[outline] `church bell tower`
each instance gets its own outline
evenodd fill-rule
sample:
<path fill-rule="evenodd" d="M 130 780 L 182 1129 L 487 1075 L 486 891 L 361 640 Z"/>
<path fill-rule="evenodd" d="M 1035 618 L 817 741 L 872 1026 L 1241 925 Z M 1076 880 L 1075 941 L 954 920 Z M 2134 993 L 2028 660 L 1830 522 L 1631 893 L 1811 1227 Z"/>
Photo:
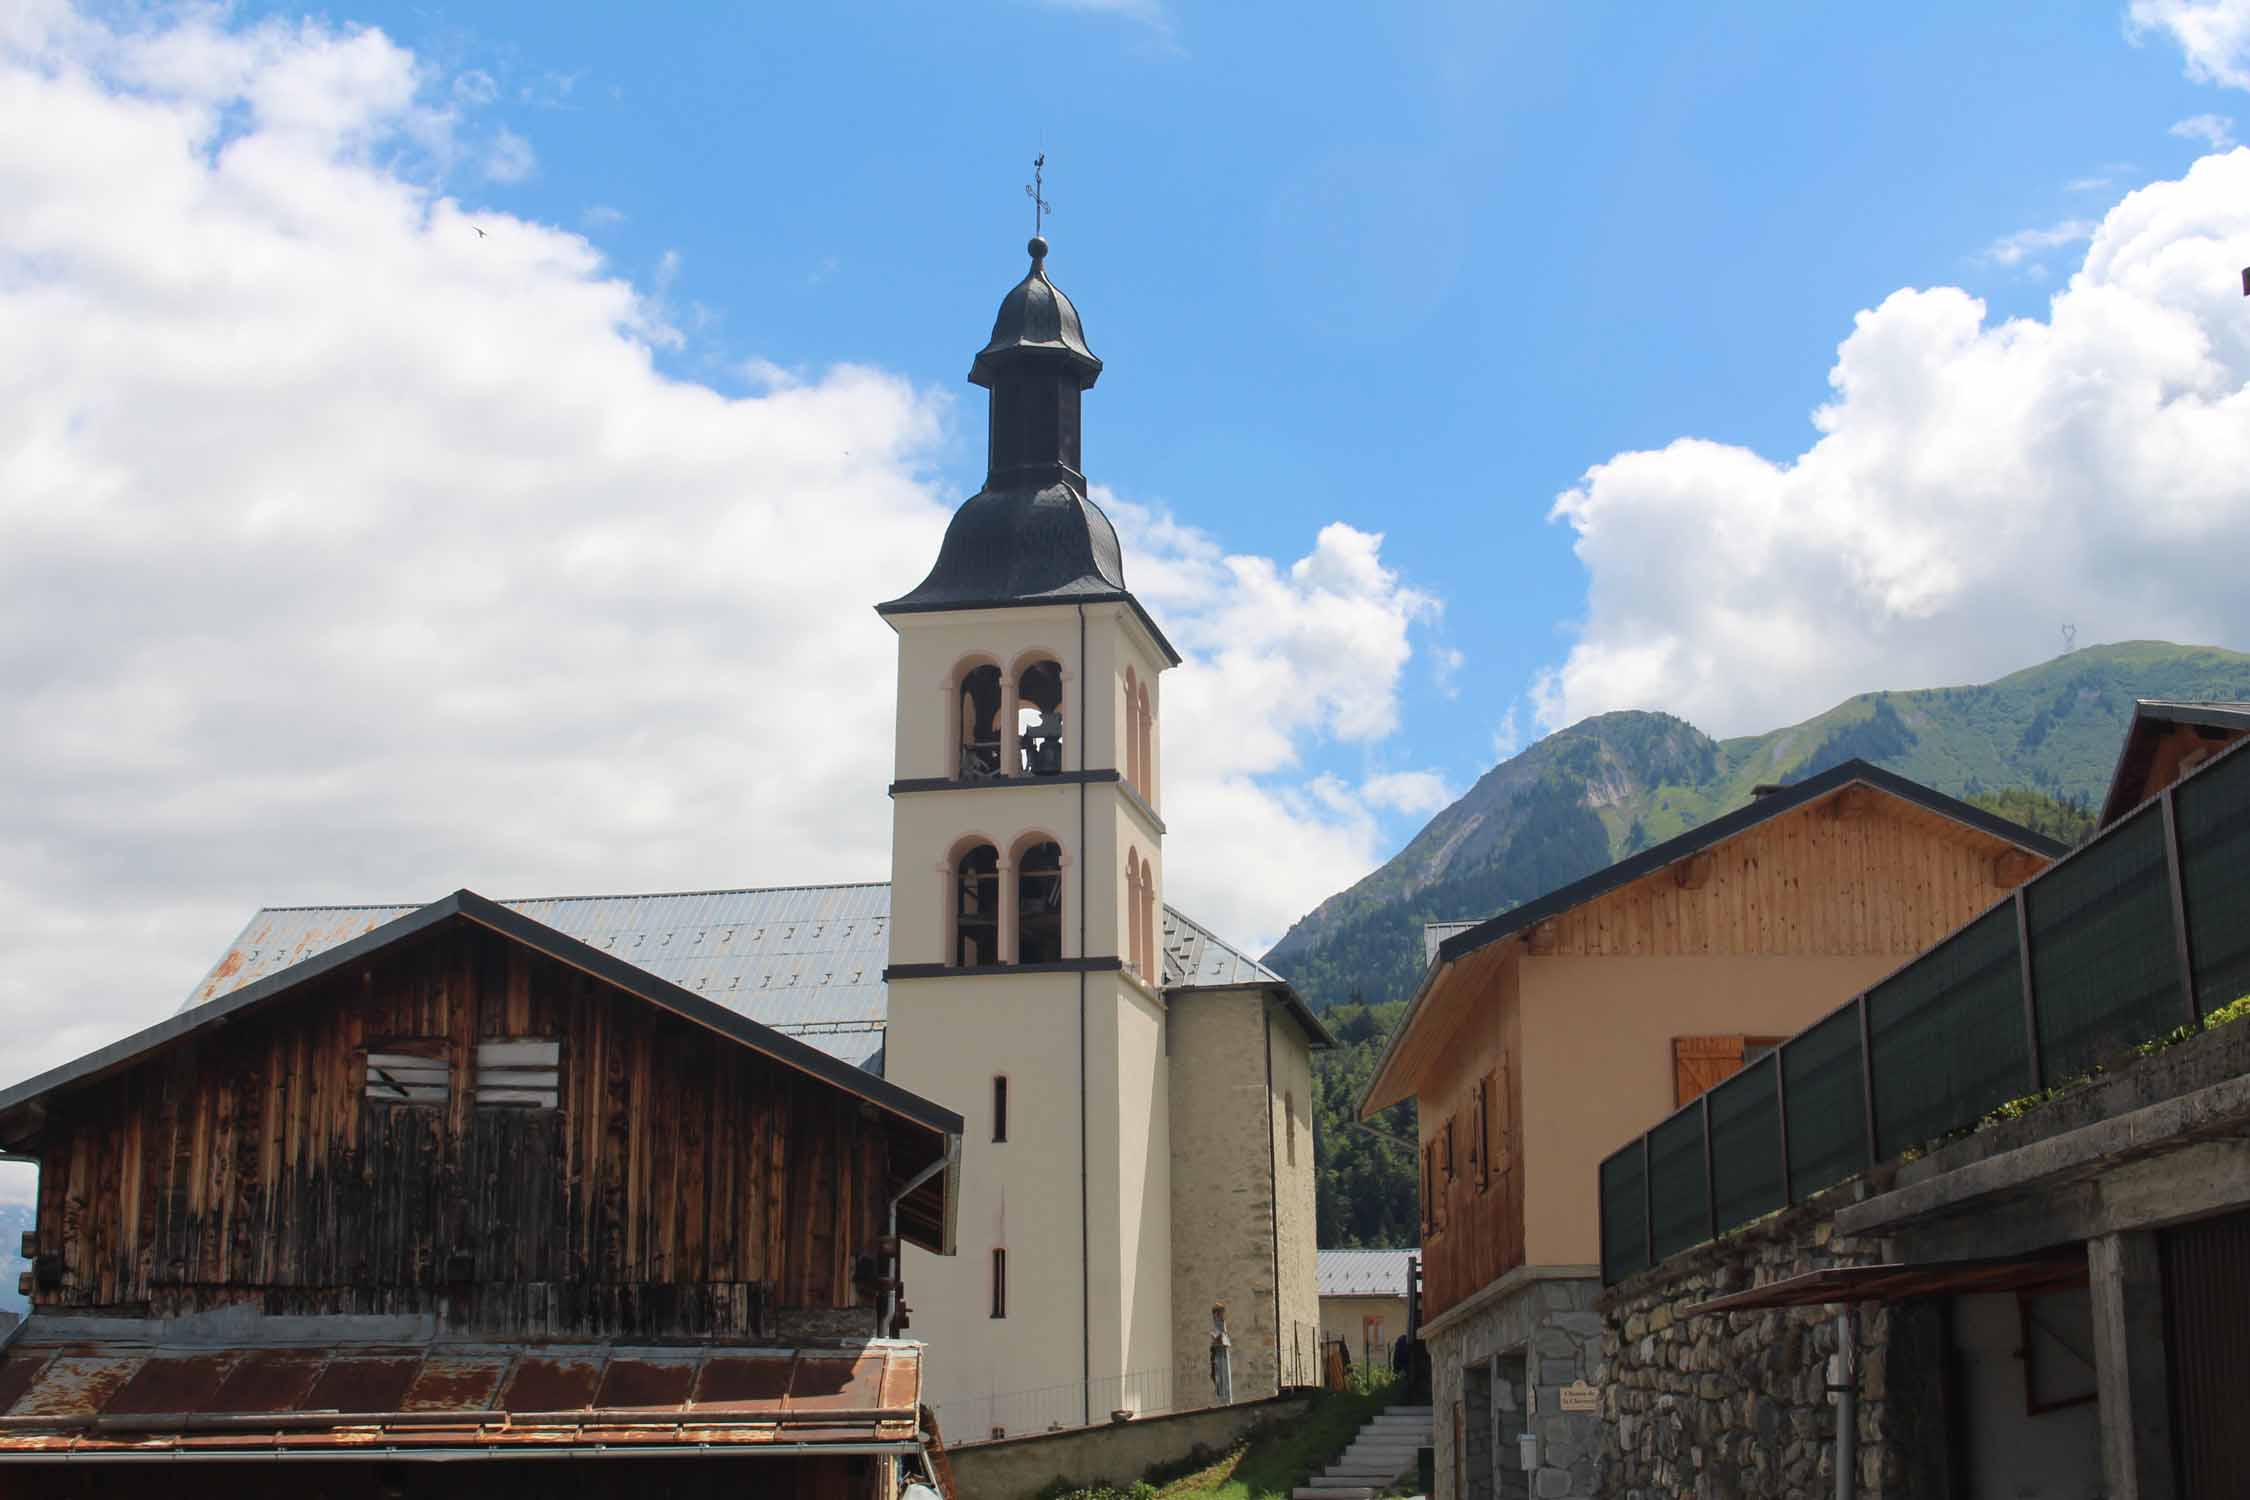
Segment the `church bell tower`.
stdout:
<path fill-rule="evenodd" d="M 1126 585 L 1117 533 L 1087 492 L 1081 457 L 1081 400 L 1102 372 L 1072 302 L 1047 278 L 1047 241 L 1031 239 L 1029 272 L 1008 292 L 968 378 L 989 392 L 988 470 L 983 488 L 955 512 L 931 573 L 913 590 L 876 608 L 899 636 L 886 1077 L 962 1113 L 965 1123 L 957 1256 L 940 1258 L 909 1249 L 905 1277 L 913 1337 L 927 1340 L 929 1391 L 948 1434 L 1035 1431 L 1168 1404 L 1151 1372 L 1171 1367 L 1171 1186 L 1161 939 L 1163 856 L 1158 743 L 1159 675 L 1180 660 Z"/>

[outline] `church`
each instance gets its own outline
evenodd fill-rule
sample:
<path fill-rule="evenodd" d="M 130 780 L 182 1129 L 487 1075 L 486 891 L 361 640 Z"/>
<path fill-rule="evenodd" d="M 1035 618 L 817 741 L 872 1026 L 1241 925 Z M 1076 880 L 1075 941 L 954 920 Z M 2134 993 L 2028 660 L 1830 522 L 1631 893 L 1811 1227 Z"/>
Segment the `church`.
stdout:
<path fill-rule="evenodd" d="M 1165 903 L 1160 681 L 1181 659 L 1127 585 L 1117 532 L 1088 494 L 1081 458 L 1081 400 L 1102 372 L 1074 305 L 1046 275 L 1047 241 L 1033 238 L 1029 272 L 1008 293 L 968 378 L 990 394 L 985 486 L 958 508 L 927 578 L 877 609 L 898 637 L 892 864 L 888 883 L 514 900 L 505 907 L 960 1114 L 956 1254 L 904 1247 L 905 1328 L 926 1346 L 925 1389 L 952 1444 L 1254 1398 L 1318 1378 L 1311 1055 L 1331 1040 L 1288 982 Z M 277 974 L 416 909 L 388 905 L 260 910 L 188 998 L 183 1013 Z"/>

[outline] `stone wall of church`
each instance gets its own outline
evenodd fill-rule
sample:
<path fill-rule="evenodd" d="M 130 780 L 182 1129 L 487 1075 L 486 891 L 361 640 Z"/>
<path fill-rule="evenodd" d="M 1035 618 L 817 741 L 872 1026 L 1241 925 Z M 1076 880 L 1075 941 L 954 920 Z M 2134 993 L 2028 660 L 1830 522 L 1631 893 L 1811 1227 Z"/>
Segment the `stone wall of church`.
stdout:
<path fill-rule="evenodd" d="M 1235 1400 L 1273 1396 L 1278 1388 L 1277 1339 L 1284 1337 L 1276 1308 L 1272 1133 L 1268 1125 L 1264 996 L 1253 990 L 1176 994 L 1168 1007 L 1169 1097 L 1172 1151 L 1173 1405 L 1177 1410 L 1208 1405 L 1217 1400 L 1210 1374 L 1211 1314 L 1214 1303 L 1226 1304 Z M 1300 1160 L 1309 1168 L 1309 1139 L 1300 1145 Z"/>
<path fill-rule="evenodd" d="M 1310 1049 L 1302 1032 L 1286 1013 L 1269 1001 L 1272 1080 L 1269 1099 L 1274 1135 L 1272 1157 L 1277 1185 L 1277 1231 L 1285 1385 L 1319 1383 L 1320 1308 L 1317 1290 L 1317 1231 L 1312 1129 L 1314 1091 Z"/>

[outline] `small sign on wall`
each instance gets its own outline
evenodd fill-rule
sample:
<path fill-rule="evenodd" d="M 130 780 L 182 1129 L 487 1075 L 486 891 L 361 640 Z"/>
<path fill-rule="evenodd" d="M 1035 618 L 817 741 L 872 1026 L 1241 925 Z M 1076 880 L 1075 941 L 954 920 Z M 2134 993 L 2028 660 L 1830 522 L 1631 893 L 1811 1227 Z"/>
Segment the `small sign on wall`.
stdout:
<path fill-rule="evenodd" d="M 1598 1413 L 1600 1402 L 1598 1389 L 1581 1379 L 1561 1388 L 1558 1393 L 1560 1411 L 1567 1414 Z"/>

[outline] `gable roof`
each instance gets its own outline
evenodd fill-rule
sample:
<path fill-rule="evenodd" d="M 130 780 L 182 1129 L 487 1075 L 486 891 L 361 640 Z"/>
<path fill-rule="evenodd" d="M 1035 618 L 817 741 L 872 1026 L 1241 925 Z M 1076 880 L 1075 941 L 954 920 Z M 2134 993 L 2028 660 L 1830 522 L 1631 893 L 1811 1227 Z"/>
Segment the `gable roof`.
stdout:
<path fill-rule="evenodd" d="M 959 1136 L 963 1121 L 958 1114 L 609 953 L 465 889 L 421 907 L 410 909 L 218 996 L 179 1011 L 165 1021 L 0 1092 L 0 1115 L 50 1092 L 120 1070 L 183 1037 L 288 994 L 313 979 L 455 919 L 473 922 L 698 1025 L 863 1099 L 881 1109 L 941 1134 Z"/>
<path fill-rule="evenodd" d="M 1435 963 L 1450 963 L 1727 840 L 1759 824 L 1797 810 L 1857 781 L 1929 811 L 2050 859 L 2066 854 L 2067 846 L 2013 822 L 1861 760 L 1854 758 L 1800 782 L 1789 784 L 1665 842 L 1631 855 L 1541 898 L 1446 937 L 1438 944 Z"/>
<path fill-rule="evenodd" d="M 1412 1264 L 1418 1253 L 1412 1250 L 1376 1249 L 1323 1249 L 1316 1252 L 1317 1296 L 1408 1296 Z"/>
<path fill-rule="evenodd" d="M 1427 962 L 1406 1011 L 1385 1041 L 1384 1049 L 1354 1105 L 1364 1118 L 1373 1100 L 1389 1094 L 1386 1084 L 1403 1042 L 1422 1015 L 1433 988 L 1455 962 L 1738 836 L 1764 823 L 1795 812 L 1855 784 L 1868 786 L 1936 815 L 2048 859 L 2060 858 L 2068 849 L 2053 839 L 1864 761 L 1855 758 L 1799 782 L 1784 786 L 1672 839 L 1625 858 L 1527 904 L 1443 937 Z"/>
<path fill-rule="evenodd" d="M 2219 733 L 2213 739 L 2250 735 L 2250 703 L 2217 701 L 2192 702 L 2175 700 L 2138 699 L 2095 826 L 2105 829 L 2154 793 L 2146 784 L 2154 763 L 2157 743 L 2173 728 L 2185 725 Z"/>
<path fill-rule="evenodd" d="M 884 1070 L 890 889 L 886 882 L 642 894 L 508 900 L 498 904 L 855 1067 L 880 1075 Z M 182 1003 L 183 1014 L 418 910 L 411 904 L 273 907 L 258 911 Z M 1165 989 L 1182 991 L 1263 986 L 1277 992 L 1317 1047 L 1330 1045 L 1330 1037 L 1287 981 L 1168 905 L 1164 910 Z"/>

